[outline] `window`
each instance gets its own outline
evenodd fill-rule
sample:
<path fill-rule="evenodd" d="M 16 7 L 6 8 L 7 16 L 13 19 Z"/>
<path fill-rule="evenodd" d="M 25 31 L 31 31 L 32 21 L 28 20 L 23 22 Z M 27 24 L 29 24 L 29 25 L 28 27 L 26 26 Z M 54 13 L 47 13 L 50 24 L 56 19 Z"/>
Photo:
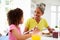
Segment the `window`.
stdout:
<path fill-rule="evenodd" d="M 60 13 L 58 13 L 58 24 L 60 27 Z"/>
<path fill-rule="evenodd" d="M 59 21 L 60 23 L 60 17 L 59 19 L 60 15 L 60 6 L 54 5 L 52 6 L 51 7 L 51 25 L 52 27 L 59 26 L 60 25 Z"/>
<path fill-rule="evenodd" d="M 56 25 L 56 13 L 53 13 L 52 11 L 51 16 L 51 27 L 57 26 Z"/>
<path fill-rule="evenodd" d="M 58 6 L 58 12 L 60 12 L 60 6 Z"/>
<path fill-rule="evenodd" d="M 58 6 L 58 24 L 60 27 L 60 6 Z"/>
<path fill-rule="evenodd" d="M 51 6 L 51 10 L 52 12 L 56 12 L 56 6 Z"/>

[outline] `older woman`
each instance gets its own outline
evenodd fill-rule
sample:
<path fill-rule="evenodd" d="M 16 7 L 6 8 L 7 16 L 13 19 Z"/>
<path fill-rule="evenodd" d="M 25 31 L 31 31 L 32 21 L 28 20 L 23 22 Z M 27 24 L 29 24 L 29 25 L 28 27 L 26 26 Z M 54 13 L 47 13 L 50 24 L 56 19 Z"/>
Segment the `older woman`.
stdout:
<path fill-rule="evenodd" d="M 50 28 L 46 20 L 47 19 L 45 19 L 41 17 L 44 13 L 44 12 L 46 5 L 43 3 L 39 4 L 37 4 L 37 6 L 34 12 L 35 12 L 34 15 L 35 16 L 27 20 L 26 24 L 24 25 L 26 26 L 24 32 L 26 32 L 33 29 L 34 28 L 40 30 L 41 31 L 45 28 L 47 28 L 51 34 L 53 30 Z M 37 25 L 37 28 L 36 27 Z"/>

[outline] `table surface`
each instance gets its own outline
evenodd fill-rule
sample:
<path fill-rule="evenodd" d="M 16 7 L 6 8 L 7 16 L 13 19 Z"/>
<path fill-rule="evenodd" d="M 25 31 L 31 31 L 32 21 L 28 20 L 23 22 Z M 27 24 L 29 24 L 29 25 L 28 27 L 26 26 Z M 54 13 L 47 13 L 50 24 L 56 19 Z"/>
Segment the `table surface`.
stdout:
<path fill-rule="evenodd" d="M 60 40 L 60 37 L 58 38 L 49 37 L 45 36 L 41 36 L 41 40 Z M 26 39 L 29 40 L 33 40 L 30 38 Z"/>
<path fill-rule="evenodd" d="M 43 35 L 41 35 L 41 40 L 60 40 L 60 36 L 57 38 L 50 37 Z M 28 38 L 27 40 L 32 40 L 32 38 Z M 49 32 L 46 30 L 44 31 L 42 32 Z"/>
<path fill-rule="evenodd" d="M 43 36 L 42 35 L 41 40 L 60 40 L 60 36 L 59 38 L 47 37 Z M 2 36 L 1 38 L 0 36 L 0 40 L 8 40 L 8 36 Z M 33 40 L 30 38 L 26 39 L 29 40 Z"/>

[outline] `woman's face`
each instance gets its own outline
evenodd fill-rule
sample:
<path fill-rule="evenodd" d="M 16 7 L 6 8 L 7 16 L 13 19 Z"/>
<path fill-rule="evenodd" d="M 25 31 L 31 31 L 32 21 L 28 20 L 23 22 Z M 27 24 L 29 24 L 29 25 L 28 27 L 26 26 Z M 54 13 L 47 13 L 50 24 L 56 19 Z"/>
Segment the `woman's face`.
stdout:
<path fill-rule="evenodd" d="M 38 8 L 35 9 L 34 17 L 36 18 L 40 18 L 42 15 L 42 13 L 40 9 Z"/>

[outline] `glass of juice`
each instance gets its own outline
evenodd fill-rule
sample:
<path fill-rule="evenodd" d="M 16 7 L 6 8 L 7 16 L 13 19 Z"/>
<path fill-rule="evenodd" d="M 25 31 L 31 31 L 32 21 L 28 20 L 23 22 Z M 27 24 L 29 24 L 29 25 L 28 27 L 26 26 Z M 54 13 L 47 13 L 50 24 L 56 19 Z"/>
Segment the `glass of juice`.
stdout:
<path fill-rule="evenodd" d="M 41 36 L 37 34 L 33 34 L 32 36 L 32 40 L 41 40 Z"/>

